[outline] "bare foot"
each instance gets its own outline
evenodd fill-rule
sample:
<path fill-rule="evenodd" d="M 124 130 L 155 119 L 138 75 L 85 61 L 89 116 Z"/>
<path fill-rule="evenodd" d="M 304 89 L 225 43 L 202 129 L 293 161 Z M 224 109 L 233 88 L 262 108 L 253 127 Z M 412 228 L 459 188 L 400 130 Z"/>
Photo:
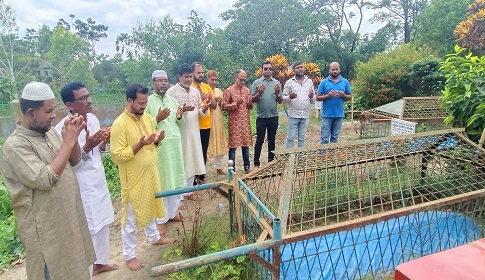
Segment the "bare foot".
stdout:
<path fill-rule="evenodd" d="M 166 231 L 165 224 L 157 224 L 157 229 L 161 237 L 162 236 L 166 236 Z"/>
<path fill-rule="evenodd" d="M 178 214 L 173 217 L 175 218 L 169 219 L 171 221 L 180 222 L 184 221 L 184 219 L 180 213 L 178 213 Z"/>
<path fill-rule="evenodd" d="M 94 264 L 93 266 L 93 270 L 92 275 L 94 276 L 100 273 L 108 271 L 120 269 L 118 268 L 120 267 L 116 264 Z"/>
<path fill-rule="evenodd" d="M 185 196 L 184 198 L 188 200 L 196 201 L 200 198 L 199 197 L 197 193 L 198 192 L 193 192 L 190 194 Z"/>
<path fill-rule="evenodd" d="M 165 235 L 163 236 L 161 235 L 159 240 L 151 244 L 156 245 L 164 245 L 169 244 L 173 242 L 173 239 L 169 238 Z"/>
<path fill-rule="evenodd" d="M 228 174 L 221 169 L 217 169 L 217 174 L 223 175 L 227 175 Z"/>
<path fill-rule="evenodd" d="M 146 265 L 141 262 L 135 257 L 131 259 L 126 261 L 126 263 L 129 269 L 133 271 L 140 270 L 140 269 L 146 267 L 144 266 Z"/>
<path fill-rule="evenodd" d="M 180 201 L 180 203 L 178 209 L 181 210 L 186 210 L 186 206 L 185 206 L 183 201 Z"/>

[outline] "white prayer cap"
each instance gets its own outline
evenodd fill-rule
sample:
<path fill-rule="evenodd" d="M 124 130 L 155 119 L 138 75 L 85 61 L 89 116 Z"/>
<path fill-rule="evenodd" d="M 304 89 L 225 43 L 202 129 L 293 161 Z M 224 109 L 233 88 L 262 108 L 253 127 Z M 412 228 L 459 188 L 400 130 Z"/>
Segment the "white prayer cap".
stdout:
<path fill-rule="evenodd" d="M 168 77 L 167 73 L 163 70 L 155 70 L 152 74 L 152 81 L 155 78 L 168 78 Z"/>
<path fill-rule="evenodd" d="M 55 98 L 54 94 L 48 85 L 44 83 L 40 82 L 29 82 L 24 88 L 22 92 L 22 96 L 21 97 L 26 100 L 37 101 L 41 101 L 53 99 Z"/>

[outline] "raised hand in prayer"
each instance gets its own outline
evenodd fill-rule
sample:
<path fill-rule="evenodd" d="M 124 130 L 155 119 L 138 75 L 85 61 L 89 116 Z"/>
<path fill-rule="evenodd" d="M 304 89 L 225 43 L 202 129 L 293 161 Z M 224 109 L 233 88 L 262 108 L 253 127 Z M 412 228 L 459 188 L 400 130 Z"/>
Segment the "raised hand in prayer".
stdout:
<path fill-rule="evenodd" d="M 205 99 L 206 103 L 210 103 L 212 102 L 211 95 L 208 93 L 206 93 L 205 95 L 204 93 L 203 100 Z"/>
<path fill-rule="evenodd" d="M 182 104 L 180 105 L 179 106 L 177 110 L 176 117 L 179 121 L 182 117 L 182 115 L 184 110 L 184 106 Z"/>
<path fill-rule="evenodd" d="M 193 111 L 195 108 L 195 106 L 191 105 L 189 105 L 183 104 L 183 110 L 184 112 L 189 111 Z"/>
<path fill-rule="evenodd" d="M 139 141 L 139 143 L 143 146 L 148 145 L 153 143 L 157 133 L 154 133 L 152 134 L 147 137 L 146 138 L 143 134 L 141 137 Z"/>
<path fill-rule="evenodd" d="M 161 140 L 162 141 L 164 139 L 165 135 L 165 131 L 163 130 L 159 131 L 161 132 L 155 134 L 154 140 L 153 142 L 157 144 L 159 144 Z"/>
<path fill-rule="evenodd" d="M 169 108 L 165 108 L 163 109 L 160 107 L 158 111 L 158 113 L 156 117 L 157 121 L 157 123 L 164 120 L 165 119 L 169 116 L 171 111 L 170 110 Z"/>
<path fill-rule="evenodd" d="M 202 106 L 202 112 L 205 114 L 207 111 L 209 107 L 209 104 L 206 104 Z"/>
<path fill-rule="evenodd" d="M 279 84 L 276 84 L 274 88 L 275 94 L 276 95 L 278 95 L 279 94 L 281 89 Z"/>
<path fill-rule="evenodd" d="M 106 151 L 106 145 L 110 137 L 110 127 L 106 127 L 106 128 L 99 129 L 103 131 L 102 140 L 99 145 L 101 151 Z"/>
<path fill-rule="evenodd" d="M 99 130 L 96 132 L 91 136 L 90 135 L 88 130 L 86 130 L 86 141 L 83 147 L 82 147 L 85 153 L 89 153 L 92 149 L 99 145 L 103 140 L 106 140 L 104 133 L 104 130 Z"/>
<path fill-rule="evenodd" d="M 308 95 L 309 99 L 313 99 L 314 95 L 314 92 L 312 91 L 310 91 Z"/>
<path fill-rule="evenodd" d="M 296 93 L 292 91 L 289 95 L 290 99 L 294 99 L 298 96 L 297 95 Z"/>
<path fill-rule="evenodd" d="M 65 142 L 71 145 L 73 145 L 78 142 L 78 137 L 81 131 L 85 128 L 86 124 L 85 120 L 84 120 L 83 116 L 79 115 L 76 113 L 77 114 L 71 116 L 65 120 L 64 125 L 61 131 L 61 135 L 63 139 L 63 142 Z"/>
<path fill-rule="evenodd" d="M 259 85 L 261 86 L 257 87 L 258 94 L 261 95 L 262 95 L 266 88 L 266 85 L 262 84 L 264 85 Z"/>

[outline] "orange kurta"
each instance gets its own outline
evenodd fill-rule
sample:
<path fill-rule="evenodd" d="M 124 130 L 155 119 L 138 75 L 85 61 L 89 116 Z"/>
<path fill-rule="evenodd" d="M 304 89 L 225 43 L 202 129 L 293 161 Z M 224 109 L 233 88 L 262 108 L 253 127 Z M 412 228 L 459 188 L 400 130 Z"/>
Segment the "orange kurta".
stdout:
<path fill-rule="evenodd" d="M 192 82 L 192 86 L 199 90 L 202 99 L 204 95 L 209 94 L 213 99 L 214 97 L 214 93 L 212 89 L 207 83 L 201 82 L 199 85 L 194 82 Z M 207 129 L 211 128 L 211 120 L 210 115 L 211 113 L 209 109 L 207 115 L 203 116 L 199 116 L 199 127 L 202 131 L 202 129 Z M 204 100 L 203 101 L 203 105 L 207 104 L 209 103 Z"/>
<path fill-rule="evenodd" d="M 229 112 L 228 122 L 229 142 L 228 144 L 229 148 L 248 147 L 253 145 L 249 110 L 252 109 L 252 97 L 248 88 L 246 87 L 239 88 L 234 85 L 232 85 L 224 91 L 223 105 L 223 109 Z M 237 105 L 239 98 L 244 100 L 243 104 Z"/>

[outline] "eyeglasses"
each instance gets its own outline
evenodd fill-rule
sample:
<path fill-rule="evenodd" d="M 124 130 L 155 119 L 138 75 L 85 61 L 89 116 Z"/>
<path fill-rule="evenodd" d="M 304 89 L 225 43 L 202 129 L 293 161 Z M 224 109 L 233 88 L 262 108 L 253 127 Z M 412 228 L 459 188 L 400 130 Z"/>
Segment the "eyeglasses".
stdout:
<path fill-rule="evenodd" d="M 78 98 L 75 98 L 74 101 L 84 101 L 91 97 L 90 94 L 86 94 L 88 95 L 84 95 Z"/>
<path fill-rule="evenodd" d="M 273 68 L 271 67 L 264 67 L 263 70 L 265 71 L 269 71 L 267 70 L 273 71 Z"/>

